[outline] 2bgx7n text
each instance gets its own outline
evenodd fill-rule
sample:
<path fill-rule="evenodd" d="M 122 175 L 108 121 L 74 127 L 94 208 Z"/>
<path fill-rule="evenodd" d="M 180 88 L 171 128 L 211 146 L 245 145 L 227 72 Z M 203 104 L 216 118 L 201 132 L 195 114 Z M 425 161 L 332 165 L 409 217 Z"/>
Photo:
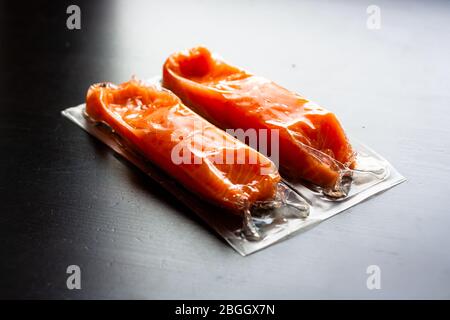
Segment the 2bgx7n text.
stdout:
<path fill-rule="evenodd" d="M 215 313 L 221 315 L 261 315 L 275 315 L 275 305 L 266 305 L 262 304 L 256 305 L 234 305 L 230 304 L 220 305 L 216 308 L 209 306 L 188 306 L 184 304 L 175 308 L 175 315 L 201 315 L 205 317 L 210 313 Z"/>

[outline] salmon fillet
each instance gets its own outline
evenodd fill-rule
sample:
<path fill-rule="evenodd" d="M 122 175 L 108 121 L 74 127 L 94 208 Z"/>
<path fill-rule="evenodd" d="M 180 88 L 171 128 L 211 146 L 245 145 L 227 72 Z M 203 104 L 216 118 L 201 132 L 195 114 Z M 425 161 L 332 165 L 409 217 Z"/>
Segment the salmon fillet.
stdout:
<path fill-rule="evenodd" d="M 335 188 L 340 182 L 344 168 L 353 167 L 355 155 L 342 127 L 334 114 L 305 98 L 280 86 L 273 82 L 228 64 L 215 56 L 206 47 L 197 47 L 192 49 L 175 53 L 166 60 L 163 69 L 163 85 L 179 96 L 186 105 L 222 129 L 256 129 L 279 130 L 279 152 L 280 170 L 282 174 L 292 179 L 306 180 L 320 186 Z"/>
<path fill-rule="evenodd" d="M 106 123 L 110 127 L 134 149 L 188 189 L 208 201 L 238 214 L 256 202 L 269 200 L 274 197 L 280 177 L 274 164 L 267 158 L 208 122 L 185 106 L 178 97 L 166 90 L 133 79 L 120 85 L 115 85 L 110 83 L 94 84 L 88 90 L 86 101 L 86 112 L 94 121 Z"/>

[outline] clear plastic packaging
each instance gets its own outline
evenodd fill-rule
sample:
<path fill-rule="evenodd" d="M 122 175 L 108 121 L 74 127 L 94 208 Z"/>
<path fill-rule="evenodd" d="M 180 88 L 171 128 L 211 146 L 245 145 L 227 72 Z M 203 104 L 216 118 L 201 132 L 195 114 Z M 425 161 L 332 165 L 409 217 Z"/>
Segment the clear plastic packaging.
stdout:
<path fill-rule="evenodd" d="M 145 161 L 149 161 L 195 194 L 207 201 L 230 210 L 230 213 L 241 215 L 260 201 L 268 201 L 274 198 L 277 188 L 277 184 L 281 179 L 275 164 L 263 155 L 227 133 L 211 124 L 188 108 L 171 92 L 155 84 L 150 84 L 135 78 L 119 85 L 108 83 L 93 84 L 88 90 L 86 106 L 86 114 L 92 121 L 101 123 L 112 131 L 122 145 L 142 156 Z"/>
<path fill-rule="evenodd" d="M 220 235 L 237 251 L 244 256 L 260 250 L 322 221 L 356 204 L 373 195 L 400 183 L 406 180 L 386 160 L 370 149 L 357 141 L 352 140 L 354 150 L 357 155 L 356 167 L 342 181 L 346 192 L 338 197 L 328 194 L 319 188 L 309 185 L 284 181 L 278 184 L 276 199 L 267 203 L 259 202 L 243 216 L 233 215 L 218 207 L 204 201 L 194 194 L 187 190 L 160 169 L 134 152 L 107 126 L 94 122 L 85 115 L 85 104 L 81 105 L 63 110 L 62 114 L 86 131 L 94 136 L 139 168 L 157 182 L 175 197 L 189 207 Z"/>
<path fill-rule="evenodd" d="M 270 154 L 271 159 L 279 166 L 280 173 L 289 180 L 308 181 L 323 187 L 323 192 L 332 197 L 341 197 L 346 194 L 345 183 L 351 173 L 347 168 L 354 168 L 355 153 L 336 115 L 304 97 L 260 76 L 255 75 L 228 63 L 204 47 L 201 46 L 171 54 L 163 66 L 162 86 L 174 92 L 190 108 L 218 127 L 228 131 L 239 130 L 245 133 L 238 138 L 266 155 Z M 266 142 L 271 148 L 261 148 L 258 140 L 258 144 L 251 142 L 251 134 L 256 131 L 267 130 L 272 135 Z M 273 132 L 277 133 L 277 139 L 271 139 Z M 277 144 L 272 144 L 276 140 Z"/>

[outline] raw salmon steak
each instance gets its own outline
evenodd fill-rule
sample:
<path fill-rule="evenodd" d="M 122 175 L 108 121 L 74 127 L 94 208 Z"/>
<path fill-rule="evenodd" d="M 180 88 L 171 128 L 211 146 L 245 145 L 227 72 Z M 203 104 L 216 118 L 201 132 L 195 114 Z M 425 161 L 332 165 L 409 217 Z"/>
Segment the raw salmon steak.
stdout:
<path fill-rule="evenodd" d="M 273 82 L 228 64 L 214 55 L 204 47 L 198 47 L 185 51 L 181 51 L 170 56 L 166 61 L 163 68 L 163 86 L 169 89 L 181 98 L 184 103 L 205 118 L 223 129 L 279 129 L 279 157 L 281 173 L 289 178 L 306 180 L 320 186 L 333 189 L 338 187 L 344 172 L 348 172 L 347 168 L 353 167 L 355 155 L 342 127 L 334 114 L 305 98 L 280 86 Z"/>
<path fill-rule="evenodd" d="M 185 187 L 209 202 L 228 209 L 234 213 L 242 214 L 243 210 L 248 209 L 257 201 L 268 201 L 274 197 L 280 177 L 274 163 L 261 154 L 210 123 L 185 106 L 177 96 L 167 90 L 133 79 L 118 86 L 110 83 L 95 84 L 89 88 L 86 101 L 86 113 L 93 121 L 105 123 L 124 140 L 126 144 L 157 166 Z"/>

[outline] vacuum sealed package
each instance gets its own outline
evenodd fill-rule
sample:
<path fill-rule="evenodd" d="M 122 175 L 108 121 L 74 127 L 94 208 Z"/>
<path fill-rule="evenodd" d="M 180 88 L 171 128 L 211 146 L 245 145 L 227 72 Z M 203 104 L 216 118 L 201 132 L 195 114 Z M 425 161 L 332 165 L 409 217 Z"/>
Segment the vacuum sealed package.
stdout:
<path fill-rule="evenodd" d="M 301 109 L 296 106 L 298 98 L 282 88 L 244 74 L 235 75 L 236 68 L 229 70 L 221 63 L 211 64 L 209 53 L 201 50 L 192 51 L 195 65 L 190 65 L 189 55 L 184 61 L 178 57 L 171 69 L 184 70 L 192 79 L 185 83 L 166 78 L 167 62 L 164 68 L 163 86 L 170 88 L 175 94 L 161 87 L 159 79 L 145 82 L 134 79 L 118 86 L 108 83 L 93 85 L 88 92 L 86 103 L 63 111 L 64 115 L 142 170 L 198 215 L 235 249 L 244 256 L 259 250 L 299 232 L 405 180 L 386 160 L 362 144 L 348 139 L 334 115 L 303 98 Z M 246 144 L 225 129 L 265 130 L 266 147 L 262 149 Z M 203 88 L 191 87 L 193 78 L 203 85 L 219 88 L 222 98 Z M 292 117 L 294 112 L 288 108 L 306 110 L 306 114 L 295 114 L 296 120 L 301 116 L 303 121 L 286 125 L 286 117 Z M 277 154 L 265 155 L 267 146 L 278 145 Z M 247 88 L 258 88 L 252 96 L 258 98 L 256 108 Z M 241 80 L 253 83 L 242 92 Z M 210 72 L 205 78 L 200 72 Z M 242 106 L 246 106 L 247 113 L 243 112 Z"/>
<path fill-rule="evenodd" d="M 307 181 L 336 193 L 341 193 L 340 186 L 345 176 L 344 170 L 355 166 L 355 153 L 342 127 L 334 114 L 309 100 L 270 81 L 228 64 L 203 47 L 197 47 L 190 50 L 178 52 L 170 56 L 164 65 L 162 82 L 163 86 L 174 92 L 188 106 L 202 116 L 222 129 L 265 130 L 278 132 L 279 167 L 283 177 L 293 181 Z"/>
<path fill-rule="evenodd" d="M 331 112 L 302 96 L 286 89 L 267 79 L 260 77 L 227 63 L 204 47 L 199 46 L 172 54 L 164 63 L 162 84 L 179 96 L 186 105 L 205 118 L 225 130 L 232 129 L 277 131 L 279 147 L 275 161 L 279 164 L 281 174 L 290 186 L 300 193 L 309 197 L 320 195 L 325 199 L 340 201 L 346 200 L 381 181 L 390 174 L 389 164 L 372 151 L 355 141 L 350 142 L 336 116 Z"/>

